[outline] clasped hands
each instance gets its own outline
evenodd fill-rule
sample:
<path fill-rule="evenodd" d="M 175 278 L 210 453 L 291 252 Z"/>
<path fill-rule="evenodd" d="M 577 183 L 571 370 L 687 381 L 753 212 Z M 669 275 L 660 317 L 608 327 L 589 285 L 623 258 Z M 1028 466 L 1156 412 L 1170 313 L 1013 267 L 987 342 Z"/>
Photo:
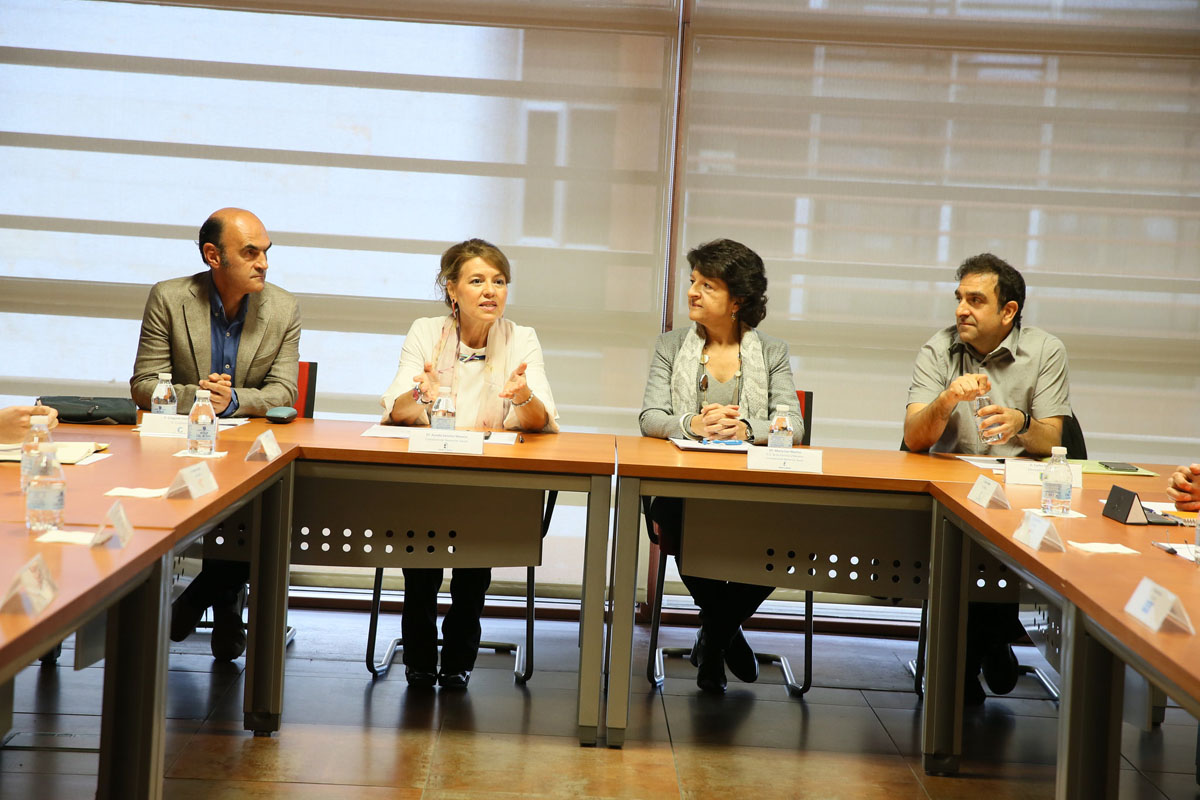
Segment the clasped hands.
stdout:
<path fill-rule="evenodd" d="M 1194 463 L 1189 466 L 1180 466 L 1171 476 L 1168 483 L 1167 492 L 1170 497 L 1175 503 L 1177 509 L 1184 511 L 1200 511 L 1200 463 Z"/>
<path fill-rule="evenodd" d="M 232 378 L 229 374 L 211 373 L 207 379 L 199 381 L 199 387 L 210 391 L 212 405 L 216 414 L 222 414 L 232 401 Z"/>
<path fill-rule="evenodd" d="M 499 397 L 512 400 L 515 405 L 522 405 L 530 400 L 532 391 L 528 386 L 525 374 L 527 367 L 526 363 L 522 362 L 511 373 L 498 395 Z M 425 362 L 423 373 L 412 377 L 416 385 L 414 398 L 427 405 L 433 401 L 439 383 L 432 362 Z"/>
<path fill-rule="evenodd" d="M 729 440 L 746 438 L 746 425 L 740 418 L 740 409 L 738 405 L 726 405 L 711 403 L 703 406 L 700 411 L 691 418 L 690 425 L 692 432 L 703 439 Z"/>
<path fill-rule="evenodd" d="M 976 414 L 981 435 L 986 438 L 998 435 L 1000 438 L 991 444 L 1003 444 L 1018 434 L 1024 425 L 1024 414 L 1018 410 L 992 404 L 979 409 Z M 973 374 L 967 373 L 955 379 L 943 394 L 953 403 L 973 401 L 977 398 L 988 394 L 991 390 L 990 380 L 986 374 Z"/>

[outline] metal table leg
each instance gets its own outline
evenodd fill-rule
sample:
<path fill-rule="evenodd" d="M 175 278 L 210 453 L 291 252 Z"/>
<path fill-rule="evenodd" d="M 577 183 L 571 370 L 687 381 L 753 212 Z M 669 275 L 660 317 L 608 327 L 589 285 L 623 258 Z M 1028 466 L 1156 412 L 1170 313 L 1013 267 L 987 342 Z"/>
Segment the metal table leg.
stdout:
<path fill-rule="evenodd" d="M 1073 604 L 1064 602 L 1061 658 L 1063 685 L 1059 713 L 1058 740 L 1058 765 L 1056 775 L 1056 799 L 1061 800 L 1113 800 L 1117 798 L 1119 774 L 1121 717 L 1124 685 L 1124 665 L 1106 648 L 1085 632 L 1082 612 Z"/>
<path fill-rule="evenodd" d="M 244 705 L 244 728 L 258 735 L 269 735 L 280 728 L 283 698 L 283 668 L 285 641 L 294 465 L 290 464 L 281 471 L 279 479 L 254 500 L 257 529 L 252 532 L 251 591 Z"/>
<path fill-rule="evenodd" d="M 606 742 L 611 747 L 619 747 L 623 745 L 629 715 L 630 689 L 632 674 L 632 645 L 639 539 L 640 479 L 624 477 L 618 480 L 618 489 L 615 552 L 616 558 L 613 587 L 612 647 L 608 667 L 608 691 L 606 725 Z"/>
<path fill-rule="evenodd" d="M 151 567 L 145 581 L 108 609 L 99 770 L 96 796 L 101 800 L 158 800 L 162 798 L 164 769 L 165 718 L 170 559 L 165 554 Z"/>
<path fill-rule="evenodd" d="M 580 630 L 580 658 L 578 704 L 578 732 L 581 745 L 595 745 L 598 735 L 603 663 L 604 623 L 604 608 L 611 485 L 611 476 L 593 476 L 590 481 L 587 505 L 587 520 Z"/>
<path fill-rule="evenodd" d="M 962 711 L 966 606 L 967 549 L 964 535 L 945 515 L 940 504 L 934 503 L 931 539 L 928 633 L 922 740 L 924 770 L 931 774 L 955 774 L 959 770 L 962 735 Z"/>

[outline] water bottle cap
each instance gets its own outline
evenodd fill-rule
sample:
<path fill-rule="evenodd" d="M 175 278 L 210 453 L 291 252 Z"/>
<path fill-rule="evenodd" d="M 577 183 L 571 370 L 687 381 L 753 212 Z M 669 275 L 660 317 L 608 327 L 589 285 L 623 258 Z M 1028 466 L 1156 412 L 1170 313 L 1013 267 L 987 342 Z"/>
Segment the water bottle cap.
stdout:
<path fill-rule="evenodd" d="M 42 427 L 49 428 L 50 418 L 47 414 L 41 413 L 36 413 L 30 415 L 30 427 Z"/>
<path fill-rule="evenodd" d="M 1059 455 L 1066 456 L 1067 452 L 1067 448 L 1063 446 L 1053 446 L 1051 452 L 1052 456 L 1056 456 Z"/>
<path fill-rule="evenodd" d="M 172 374 L 168 372 L 164 372 L 162 373 L 158 373 L 158 379 L 161 383 L 163 381 L 170 382 L 172 379 Z"/>
<path fill-rule="evenodd" d="M 451 391 L 451 387 L 447 385 L 443 385 L 439 387 L 438 392 L 439 396 L 444 395 L 449 395 Z"/>
<path fill-rule="evenodd" d="M 211 398 L 211 391 L 206 389 L 197 389 L 195 395 L 197 401 L 209 401 Z"/>

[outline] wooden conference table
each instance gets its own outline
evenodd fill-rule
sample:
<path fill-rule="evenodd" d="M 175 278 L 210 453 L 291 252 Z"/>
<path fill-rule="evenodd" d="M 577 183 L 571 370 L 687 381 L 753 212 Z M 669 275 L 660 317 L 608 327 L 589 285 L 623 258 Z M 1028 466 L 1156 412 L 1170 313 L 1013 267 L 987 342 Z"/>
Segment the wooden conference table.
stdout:
<path fill-rule="evenodd" d="M 614 607 L 607 713 L 608 743 L 620 745 L 627 720 L 631 674 L 631 646 L 641 498 L 658 495 L 685 498 L 685 532 L 682 556 L 692 574 L 780 586 L 878 596 L 930 598 L 929 637 L 923 731 L 924 766 L 931 772 L 956 772 L 960 755 L 966 600 L 1013 600 L 1018 583 L 1005 573 L 1012 569 L 1054 598 L 1065 594 L 1083 610 L 1088 626 L 1103 626 L 1113 650 L 1172 696 L 1193 705 L 1200 689 L 1191 651 L 1123 649 L 1116 644 L 1172 637 L 1168 634 L 1149 634 L 1121 610 L 1133 587 L 1114 589 L 1097 573 L 1095 586 L 1079 578 L 1079 585 L 1027 575 L 1025 549 L 1010 540 L 1021 512 L 1008 512 L 1004 529 L 991 528 L 970 511 L 984 510 L 964 499 L 981 470 L 953 457 L 898 452 L 824 448 L 822 474 L 750 471 L 743 456 L 680 451 L 667 441 L 619 436 Z M 1099 500 L 1115 482 L 1139 492 L 1143 499 L 1165 499 L 1165 466 L 1153 466 L 1159 477 L 1084 475 L 1084 488 L 1073 504 L 1088 515 L 1084 540 L 1103 539 L 1089 527 L 1112 528 L 1108 535 L 1129 536 L 1130 529 L 1101 517 Z M 1162 562 L 1166 554 L 1145 546 L 1137 562 L 1170 569 L 1173 580 L 1194 573 L 1194 566 Z M 1016 508 L 1037 505 L 1039 487 L 1008 487 Z M 1086 788 L 1077 771 L 1060 770 L 1060 780 Z M 972 541 L 999 560 L 980 561 L 966 544 Z M 1072 563 L 1113 557 L 1072 554 Z M 1063 714 L 1064 724 L 1075 724 L 1069 703 Z M 966 502 L 952 508 L 948 504 L 952 496 Z"/>
<path fill-rule="evenodd" d="M 1085 489 L 1072 497 L 1072 508 L 1087 517 L 1053 520 L 1063 541 L 1119 543 L 1139 551 L 1139 555 L 1088 554 L 1068 546 L 1065 552 L 1035 551 L 1011 538 L 1027 508 L 1036 504 L 1038 487 L 1009 487 L 1008 494 L 1015 510 L 984 508 L 967 499 L 969 485 L 937 483 L 931 490 L 938 506 L 933 560 L 960 561 L 964 535 L 998 558 L 1060 609 L 1063 622 L 1060 658 L 1063 692 L 1059 708 L 1057 798 L 1116 798 L 1125 664 L 1130 665 L 1196 717 L 1200 712 L 1200 637 L 1168 628 L 1156 632 L 1136 621 L 1123 610 L 1141 579 L 1147 577 L 1174 593 L 1194 617 L 1200 608 L 1200 572 L 1195 564 L 1151 546 L 1151 541 L 1194 541 L 1195 529 L 1185 527 L 1124 525 L 1100 515 L 1109 488 L 1091 488 L 1085 477 Z M 941 604 L 941 615 L 961 625 L 968 570 L 945 570 L 957 574 L 957 585 L 946 582 L 937 588 L 950 593 L 930 602 Z M 1163 499 L 1164 476 L 1107 479 L 1136 491 L 1144 499 Z M 948 664 L 952 649 L 944 637 L 951 634 L 944 623 L 936 641 L 931 629 L 928 665 Z M 951 688 L 961 696 L 961 681 L 944 680 L 938 690 L 944 707 Z"/>
<path fill-rule="evenodd" d="M 290 561 L 324 566 L 429 567 L 529 566 L 541 563 L 540 525 L 545 491 L 583 492 L 588 497 L 582 591 L 579 683 L 577 719 L 580 743 L 593 744 L 597 741 L 602 683 L 607 542 L 615 445 L 613 436 L 593 434 L 523 434 L 523 441 L 510 445 L 485 443 L 483 455 L 409 452 L 407 439 L 362 437 L 367 423 L 302 419 L 285 426 L 270 426 L 280 443 L 298 446 Z M 224 435 L 226 441 L 251 441 L 267 424 L 256 420 Z"/>
<path fill-rule="evenodd" d="M 278 730 L 282 707 L 282 626 L 286 608 L 286 587 L 275 542 L 286 541 L 293 446 L 272 462 L 244 462 L 247 444 L 221 441 L 229 456 L 209 461 L 219 489 L 200 498 L 120 498 L 135 534 L 123 548 L 114 541 L 100 547 L 39 543 L 25 530 L 18 463 L 0 463 L 0 581 L 7 583 L 22 565 L 41 553 L 59 589 L 55 599 L 36 617 L 15 609 L 0 613 L 0 708 L 5 729 L 11 721 L 13 679 L 17 672 L 73 631 L 86 627 L 104 611 L 104 694 L 97 796 L 103 798 L 160 798 L 162 793 L 165 692 L 171 557 L 228 516 L 250 505 L 262 535 L 254 535 L 248 664 L 260 679 L 247 681 L 244 706 L 246 728 L 262 733 Z M 180 468 L 195 461 L 171 455 L 183 447 L 181 440 L 141 439 L 127 428 L 61 425 L 54 432 L 56 441 L 108 441 L 111 457 L 92 465 L 64 467 L 67 481 L 65 520 L 68 529 L 96 529 L 115 500 L 103 493 L 117 485 L 154 488 L 168 484 Z M 87 648 L 81 637 L 76 648 Z"/>

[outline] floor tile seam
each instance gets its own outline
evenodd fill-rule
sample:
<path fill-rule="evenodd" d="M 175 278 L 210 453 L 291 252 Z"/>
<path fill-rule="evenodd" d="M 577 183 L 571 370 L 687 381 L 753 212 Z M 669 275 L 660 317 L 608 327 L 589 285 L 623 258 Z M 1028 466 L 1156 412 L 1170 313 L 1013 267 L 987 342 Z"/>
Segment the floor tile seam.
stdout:
<path fill-rule="evenodd" d="M 920 763 L 920 758 L 909 758 L 905 757 L 904 761 L 917 785 L 928 800 L 934 800 L 929 788 L 925 785 L 924 776 L 924 770 Z"/>
<path fill-rule="evenodd" d="M 906 754 L 902 750 L 899 743 L 892 734 L 888 727 L 882 719 L 879 713 L 880 709 L 876 709 L 868 703 L 864 693 L 863 699 L 871 713 L 895 749 L 896 753 L 907 760 Z"/>

